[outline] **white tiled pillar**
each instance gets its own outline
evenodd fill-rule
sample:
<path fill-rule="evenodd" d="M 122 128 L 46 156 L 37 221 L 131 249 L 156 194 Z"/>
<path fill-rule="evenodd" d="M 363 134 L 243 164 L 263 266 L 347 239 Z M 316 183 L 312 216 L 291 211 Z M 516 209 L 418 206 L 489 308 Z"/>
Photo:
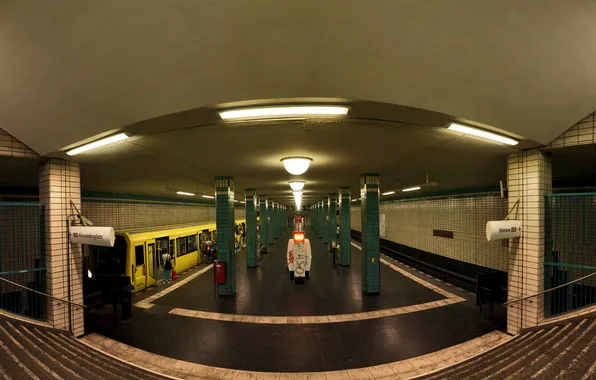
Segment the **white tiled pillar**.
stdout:
<path fill-rule="evenodd" d="M 510 219 L 521 220 L 522 232 L 520 238 L 509 240 L 508 285 L 508 299 L 512 300 L 541 292 L 544 288 L 544 253 L 545 205 L 544 194 L 552 192 L 552 164 L 551 157 L 537 149 L 532 149 L 510 154 L 508 160 L 508 204 L 511 211 Z M 518 302 L 509 306 L 507 313 L 507 332 L 512 333 L 518 333 L 520 329 L 536 325 L 544 316 L 544 299 L 541 295 L 526 301 Z"/>
<path fill-rule="evenodd" d="M 70 200 L 81 210 L 80 172 L 78 163 L 57 159 L 50 159 L 42 164 L 39 175 L 39 182 L 40 202 L 45 204 L 45 259 L 47 270 L 47 291 L 50 295 L 76 303 L 83 304 L 83 261 L 81 247 L 72 243 L 68 252 L 67 217 L 75 212 L 70 205 Z M 48 299 L 47 310 L 48 322 L 56 328 L 71 331 L 76 337 L 84 334 L 84 313 L 82 309 L 57 300 Z M 70 258 L 70 282 L 68 269 L 67 254 Z"/>

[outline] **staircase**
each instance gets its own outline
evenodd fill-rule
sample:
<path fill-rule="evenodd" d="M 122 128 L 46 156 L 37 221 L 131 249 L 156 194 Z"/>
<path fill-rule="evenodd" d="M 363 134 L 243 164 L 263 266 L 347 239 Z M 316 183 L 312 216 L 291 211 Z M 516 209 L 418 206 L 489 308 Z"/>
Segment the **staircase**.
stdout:
<path fill-rule="evenodd" d="M 151 379 L 166 379 L 166 378 L 124 363 L 101 353 L 81 343 L 76 339 L 60 331 L 14 320 L 0 317 L 0 379 L 85 379 L 132 379 L 138 380 Z"/>
<path fill-rule="evenodd" d="M 583 318 L 566 321 L 561 323 L 528 329 L 503 345 L 482 355 L 436 373 L 419 378 L 424 380 L 447 379 L 480 379 L 515 380 L 520 379 L 579 380 L 596 379 L 596 314 L 589 314 Z"/>

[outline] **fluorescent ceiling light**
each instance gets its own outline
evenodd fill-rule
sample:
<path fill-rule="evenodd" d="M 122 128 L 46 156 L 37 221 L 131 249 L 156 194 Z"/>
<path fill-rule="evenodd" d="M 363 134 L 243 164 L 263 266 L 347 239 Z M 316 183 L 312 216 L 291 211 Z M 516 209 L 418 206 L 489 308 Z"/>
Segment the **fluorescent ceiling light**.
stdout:
<path fill-rule="evenodd" d="M 419 190 L 422 188 L 418 186 L 414 186 L 416 187 L 413 187 L 402 189 L 402 192 L 406 192 L 411 191 Z"/>
<path fill-rule="evenodd" d="M 177 191 L 176 194 L 181 195 L 192 196 L 196 195 L 194 193 L 181 191 Z"/>
<path fill-rule="evenodd" d="M 395 191 L 392 191 L 388 192 L 382 193 L 382 195 L 391 195 L 395 194 Z"/>
<path fill-rule="evenodd" d="M 129 137 L 124 133 L 118 134 L 89 143 L 73 149 L 66 152 L 68 155 L 72 156 L 94 149 L 111 144 L 127 139 Z"/>
<path fill-rule="evenodd" d="M 204 195 L 202 195 L 203 198 L 214 199 L 214 196 Z"/>
<path fill-rule="evenodd" d="M 518 141 L 508 137 L 490 132 L 484 130 L 462 125 L 455 123 L 451 123 L 448 129 L 467 134 L 483 138 L 490 140 L 499 142 L 510 145 L 517 145 Z"/>
<path fill-rule="evenodd" d="M 357 197 L 356 199 L 352 199 L 352 202 L 358 201 Z"/>
<path fill-rule="evenodd" d="M 303 181 L 293 181 L 289 182 L 290 186 L 293 189 L 291 190 L 299 191 L 303 189 L 305 185 L 305 182 Z"/>
<path fill-rule="evenodd" d="M 251 119 L 276 118 L 309 117 L 324 116 L 336 116 L 347 115 L 349 108 L 344 106 L 279 106 L 277 107 L 245 108 L 228 110 L 219 112 L 220 117 L 224 120 Z"/>
<path fill-rule="evenodd" d="M 245 204 L 245 201 L 240 201 L 240 203 Z"/>
<path fill-rule="evenodd" d="M 290 174 L 295 175 L 301 175 L 307 171 L 313 159 L 306 157 L 288 157 L 281 159 L 282 163 L 283 163 L 285 168 Z"/>

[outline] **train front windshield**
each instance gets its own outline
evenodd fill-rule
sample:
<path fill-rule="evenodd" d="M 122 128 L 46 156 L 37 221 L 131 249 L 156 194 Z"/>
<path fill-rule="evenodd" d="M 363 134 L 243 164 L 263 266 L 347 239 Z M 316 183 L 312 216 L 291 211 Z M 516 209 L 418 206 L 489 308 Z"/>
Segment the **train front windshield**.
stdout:
<path fill-rule="evenodd" d="M 126 267 L 126 260 L 127 244 L 125 238 L 122 236 L 116 236 L 114 247 L 93 247 L 95 252 L 97 266 L 96 267 L 96 275 L 125 275 Z"/>

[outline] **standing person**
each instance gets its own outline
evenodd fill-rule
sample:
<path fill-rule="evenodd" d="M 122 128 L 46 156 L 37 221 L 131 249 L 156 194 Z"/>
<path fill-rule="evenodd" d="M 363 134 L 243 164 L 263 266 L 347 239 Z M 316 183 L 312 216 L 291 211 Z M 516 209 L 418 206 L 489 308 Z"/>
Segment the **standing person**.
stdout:
<path fill-rule="evenodd" d="M 162 255 L 163 263 L 164 261 L 163 268 L 163 284 L 170 283 L 171 279 L 171 272 L 173 267 L 171 261 L 171 257 L 166 249 Z"/>

